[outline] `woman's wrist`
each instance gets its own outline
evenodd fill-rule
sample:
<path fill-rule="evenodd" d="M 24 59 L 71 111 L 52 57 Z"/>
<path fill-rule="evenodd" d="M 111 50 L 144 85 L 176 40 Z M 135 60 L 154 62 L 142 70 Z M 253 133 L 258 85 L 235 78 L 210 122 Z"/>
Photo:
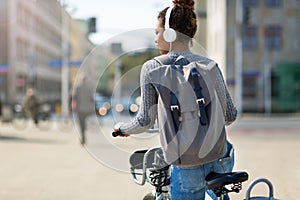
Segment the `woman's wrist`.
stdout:
<path fill-rule="evenodd" d="M 120 124 L 116 124 L 114 127 L 114 131 L 117 132 L 121 133 Z"/>

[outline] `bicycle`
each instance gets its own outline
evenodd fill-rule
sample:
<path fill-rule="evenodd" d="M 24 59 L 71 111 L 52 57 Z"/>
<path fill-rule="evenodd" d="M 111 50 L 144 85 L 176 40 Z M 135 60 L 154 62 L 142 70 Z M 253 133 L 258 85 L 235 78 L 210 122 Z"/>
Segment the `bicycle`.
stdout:
<path fill-rule="evenodd" d="M 136 151 L 130 156 L 129 161 L 131 166 L 130 171 L 133 178 L 134 182 L 140 185 L 143 185 L 147 182 L 154 186 L 154 190 L 143 198 L 143 200 L 171 200 L 170 189 L 169 191 L 170 179 L 169 171 L 171 166 L 164 161 L 162 151 L 160 147 L 155 147 L 147 150 L 140 150 Z M 224 196 L 229 193 L 233 192 L 238 193 L 242 190 L 242 183 L 248 180 L 248 173 L 244 171 L 235 171 L 237 172 L 222 173 L 210 172 L 206 177 L 206 190 L 213 190 L 218 200 L 224 200 Z M 246 196 L 245 200 L 277 200 L 274 198 L 273 185 L 269 180 L 265 178 L 258 178 L 250 183 L 247 189 Z M 260 196 L 250 197 L 251 190 L 259 183 L 266 183 L 269 188 L 269 197 Z M 141 176 L 141 180 L 138 180 L 137 175 Z"/>
<path fill-rule="evenodd" d="M 155 147 L 148 150 L 142 150 L 136 151 L 131 155 L 129 159 L 130 166 L 130 171 L 132 175 L 134 182 L 140 185 L 143 185 L 147 182 L 154 186 L 153 192 L 146 195 L 143 200 L 171 200 L 169 189 L 170 180 L 169 171 L 169 165 L 164 162 L 161 147 Z M 212 172 L 206 176 L 207 189 L 213 189 L 218 199 L 222 200 L 224 199 L 224 195 L 230 192 L 239 192 L 242 188 L 242 182 L 248 180 L 248 174 L 245 172 L 234 172 L 221 174 L 219 173 Z M 226 185 L 233 185 L 229 190 L 225 187 Z M 138 180 L 137 175 L 141 176 L 141 180 Z"/>
<path fill-rule="evenodd" d="M 19 130 L 23 130 L 27 128 L 28 123 L 27 122 L 29 117 L 26 115 L 21 104 L 15 104 L 13 108 L 13 113 L 12 126 L 17 129 Z"/>
<path fill-rule="evenodd" d="M 154 147 L 147 150 L 138 150 L 134 152 L 130 155 L 129 161 L 130 165 L 130 172 L 135 183 L 142 186 L 146 183 L 150 184 L 155 187 L 152 192 L 144 196 L 143 200 L 171 200 L 170 189 L 170 166 L 164 160 L 162 149 L 159 147 Z M 235 171 L 237 172 L 221 173 L 211 172 L 205 177 L 206 183 L 206 190 L 212 190 L 216 196 L 218 200 L 224 200 L 225 195 L 232 192 L 239 193 L 242 189 L 242 183 L 248 180 L 249 176 L 247 172 L 243 171 Z M 245 200 L 277 200 L 274 196 L 272 183 L 268 179 L 264 178 L 258 178 L 251 182 L 248 187 L 246 192 L 246 196 Z M 258 196 L 252 198 L 250 194 L 255 185 L 262 182 L 265 183 L 269 186 L 269 197 Z M 113 132 L 113 137 L 117 137 L 119 133 Z M 139 175 L 142 178 L 138 178 Z"/>
<path fill-rule="evenodd" d="M 17 129 L 20 130 L 25 130 L 28 126 L 31 119 L 33 119 L 40 130 L 49 130 L 51 127 L 50 116 L 51 118 L 51 108 L 49 104 L 45 103 L 43 104 L 42 104 L 38 113 L 36 117 L 35 115 L 35 119 L 28 113 L 26 113 L 21 104 L 15 104 L 13 108 L 14 109 L 13 112 L 14 113 L 12 122 L 12 126 Z"/>

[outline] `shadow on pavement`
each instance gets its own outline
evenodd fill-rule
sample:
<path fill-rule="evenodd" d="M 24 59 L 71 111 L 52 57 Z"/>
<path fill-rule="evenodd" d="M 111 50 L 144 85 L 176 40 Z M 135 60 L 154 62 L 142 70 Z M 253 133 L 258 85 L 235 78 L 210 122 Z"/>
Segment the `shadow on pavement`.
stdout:
<path fill-rule="evenodd" d="M 49 139 L 37 138 L 25 138 L 16 136 L 12 136 L 2 135 L 0 133 L 0 142 L 3 141 L 9 141 L 20 142 L 29 143 L 46 144 L 65 144 L 66 142 Z"/>

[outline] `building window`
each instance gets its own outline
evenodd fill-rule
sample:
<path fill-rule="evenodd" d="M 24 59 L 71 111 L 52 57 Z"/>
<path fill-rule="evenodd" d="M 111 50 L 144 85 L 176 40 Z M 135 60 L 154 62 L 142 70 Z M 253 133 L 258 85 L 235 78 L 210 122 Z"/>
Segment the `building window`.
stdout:
<path fill-rule="evenodd" d="M 243 48 L 245 50 L 253 50 L 257 49 L 258 43 L 258 28 L 255 26 L 244 26 L 243 29 L 243 38 L 242 36 Z"/>
<path fill-rule="evenodd" d="M 266 27 L 265 32 L 265 34 L 266 48 L 270 50 L 278 50 L 282 48 L 282 28 L 280 26 L 274 25 L 276 26 L 270 26 Z"/>
<path fill-rule="evenodd" d="M 248 98 L 255 98 L 257 94 L 258 89 L 257 84 L 257 77 L 251 76 L 246 76 L 248 75 L 244 76 L 243 77 L 243 97 Z"/>
<path fill-rule="evenodd" d="M 280 0 L 265 0 L 265 5 L 268 7 L 281 7 L 282 3 L 282 1 Z"/>
<path fill-rule="evenodd" d="M 257 7 L 258 5 L 258 0 L 243 0 L 243 6 L 246 7 Z"/>

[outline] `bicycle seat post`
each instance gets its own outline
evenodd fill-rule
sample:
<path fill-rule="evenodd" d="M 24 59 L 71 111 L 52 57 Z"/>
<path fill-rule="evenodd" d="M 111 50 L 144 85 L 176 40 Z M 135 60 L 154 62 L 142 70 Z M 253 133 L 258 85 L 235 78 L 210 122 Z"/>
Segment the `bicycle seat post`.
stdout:
<path fill-rule="evenodd" d="M 214 192 L 217 197 L 218 200 L 224 200 L 224 196 L 229 192 L 226 188 L 225 186 L 221 186 L 223 187 L 213 189 Z"/>

